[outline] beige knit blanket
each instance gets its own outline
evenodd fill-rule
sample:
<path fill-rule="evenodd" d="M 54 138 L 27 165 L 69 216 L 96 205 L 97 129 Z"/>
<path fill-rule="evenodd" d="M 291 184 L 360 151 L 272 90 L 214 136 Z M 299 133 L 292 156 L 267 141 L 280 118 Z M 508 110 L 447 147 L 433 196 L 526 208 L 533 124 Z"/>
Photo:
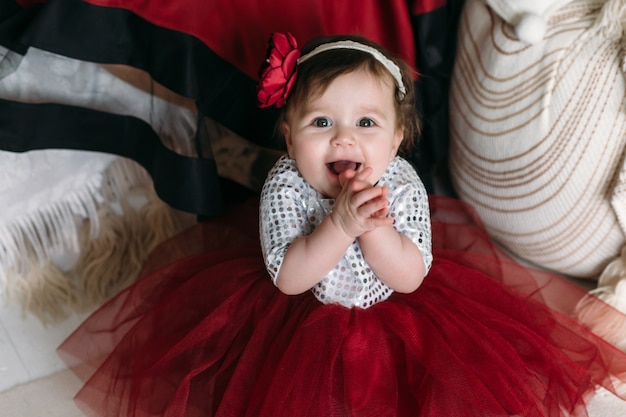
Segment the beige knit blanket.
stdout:
<path fill-rule="evenodd" d="M 624 64 L 624 25 L 626 21 L 626 1 L 572 1 L 550 11 L 542 38 L 532 44 L 518 40 L 514 27 L 483 0 L 467 0 L 459 26 L 458 46 L 450 96 L 451 137 L 449 163 L 453 184 L 460 197 L 474 205 L 492 237 L 516 255 L 541 267 L 576 277 L 597 278 L 610 261 L 619 255 L 625 242 L 626 218 L 626 173 L 624 157 L 626 138 L 626 122 Z"/>

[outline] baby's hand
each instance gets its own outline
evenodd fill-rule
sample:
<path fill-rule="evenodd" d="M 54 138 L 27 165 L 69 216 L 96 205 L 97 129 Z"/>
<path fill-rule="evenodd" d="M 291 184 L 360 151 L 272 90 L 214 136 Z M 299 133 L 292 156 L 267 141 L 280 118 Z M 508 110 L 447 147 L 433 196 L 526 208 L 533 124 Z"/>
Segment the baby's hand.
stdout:
<path fill-rule="evenodd" d="M 388 190 L 386 186 L 373 186 L 365 180 L 372 174 L 372 169 L 368 167 L 359 172 L 349 170 L 340 174 L 339 179 L 342 189 L 336 199 L 331 219 L 336 226 L 350 237 L 355 238 L 366 232 L 382 226 L 387 226 L 393 224 L 393 219 L 387 217 L 389 203 L 387 199 Z"/>

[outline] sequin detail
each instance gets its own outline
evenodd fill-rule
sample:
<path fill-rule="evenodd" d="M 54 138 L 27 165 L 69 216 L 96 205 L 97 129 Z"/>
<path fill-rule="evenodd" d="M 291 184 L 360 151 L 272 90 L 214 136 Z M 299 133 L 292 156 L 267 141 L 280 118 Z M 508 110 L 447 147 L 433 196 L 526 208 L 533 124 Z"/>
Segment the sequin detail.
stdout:
<path fill-rule="evenodd" d="M 295 161 L 283 155 L 271 170 L 265 183 L 261 194 L 260 215 L 260 231 L 261 243 L 266 266 L 275 285 L 282 261 L 291 242 L 298 237 L 310 234 L 333 209 L 334 199 L 325 198 L 307 183 L 296 168 Z M 428 272 L 432 262 L 430 218 L 427 193 L 423 184 L 412 166 L 404 159 L 396 157 L 388 166 L 379 183 L 389 187 L 390 215 L 395 219 L 394 228 L 411 239 L 421 251 Z M 311 289 L 319 301 L 326 304 L 337 303 L 347 307 L 356 307 L 367 308 L 387 298 L 394 292 L 374 274 L 365 260 L 357 239 L 348 249 L 341 261 L 331 272 Z"/>

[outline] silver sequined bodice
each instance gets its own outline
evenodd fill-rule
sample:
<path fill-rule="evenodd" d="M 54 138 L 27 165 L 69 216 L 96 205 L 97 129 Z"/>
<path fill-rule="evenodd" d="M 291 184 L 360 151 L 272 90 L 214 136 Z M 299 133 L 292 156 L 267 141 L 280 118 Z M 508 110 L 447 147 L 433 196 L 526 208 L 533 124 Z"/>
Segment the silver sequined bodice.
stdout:
<path fill-rule="evenodd" d="M 260 209 L 260 234 L 263 253 L 267 269 L 275 283 L 284 256 L 291 242 L 298 237 L 310 234 L 333 209 L 334 199 L 325 198 L 308 184 L 298 171 L 294 160 L 284 155 L 275 165 L 270 172 L 262 190 Z M 390 202 L 390 215 L 395 219 L 394 227 L 409 238 L 420 248 L 428 272 L 432 262 L 430 217 L 426 190 L 414 169 L 406 160 L 396 157 L 389 165 L 378 184 L 389 186 L 388 198 Z M 340 262 L 331 272 L 312 288 L 312 292 L 323 304 L 338 303 L 347 307 L 356 307 L 366 308 L 386 299 L 392 294 L 393 290 L 379 280 L 366 263 L 357 239 L 353 242 Z"/>

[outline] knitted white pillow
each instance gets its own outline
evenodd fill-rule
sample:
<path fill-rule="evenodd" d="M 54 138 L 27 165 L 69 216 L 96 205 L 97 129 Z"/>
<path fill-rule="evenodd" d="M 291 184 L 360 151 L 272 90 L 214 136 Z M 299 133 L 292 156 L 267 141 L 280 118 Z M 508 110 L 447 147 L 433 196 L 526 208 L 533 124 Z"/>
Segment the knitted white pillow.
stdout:
<path fill-rule="evenodd" d="M 460 197 L 475 206 L 493 238 L 518 256 L 542 267 L 568 275 L 596 279 L 609 262 L 617 256 L 625 242 L 626 218 L 626 170 L 624 164 L 626 136 L 626 88 L 624 76 L 624 29 L 620 22 L 626 22 L 626 2 L 580 0 L 562 4 L 545 16 L 545 31 L 541 40 L 530 37 L 531 43 L 519 40 L 516 29 L 483 0 L 466 0 L 460 23 L 455 68 L 451 86 L 450 112 L 451 132 L 449 161 L 453 184 Z M 513 25 L 520 22 L 519 18 L 507 16 Z"/>

